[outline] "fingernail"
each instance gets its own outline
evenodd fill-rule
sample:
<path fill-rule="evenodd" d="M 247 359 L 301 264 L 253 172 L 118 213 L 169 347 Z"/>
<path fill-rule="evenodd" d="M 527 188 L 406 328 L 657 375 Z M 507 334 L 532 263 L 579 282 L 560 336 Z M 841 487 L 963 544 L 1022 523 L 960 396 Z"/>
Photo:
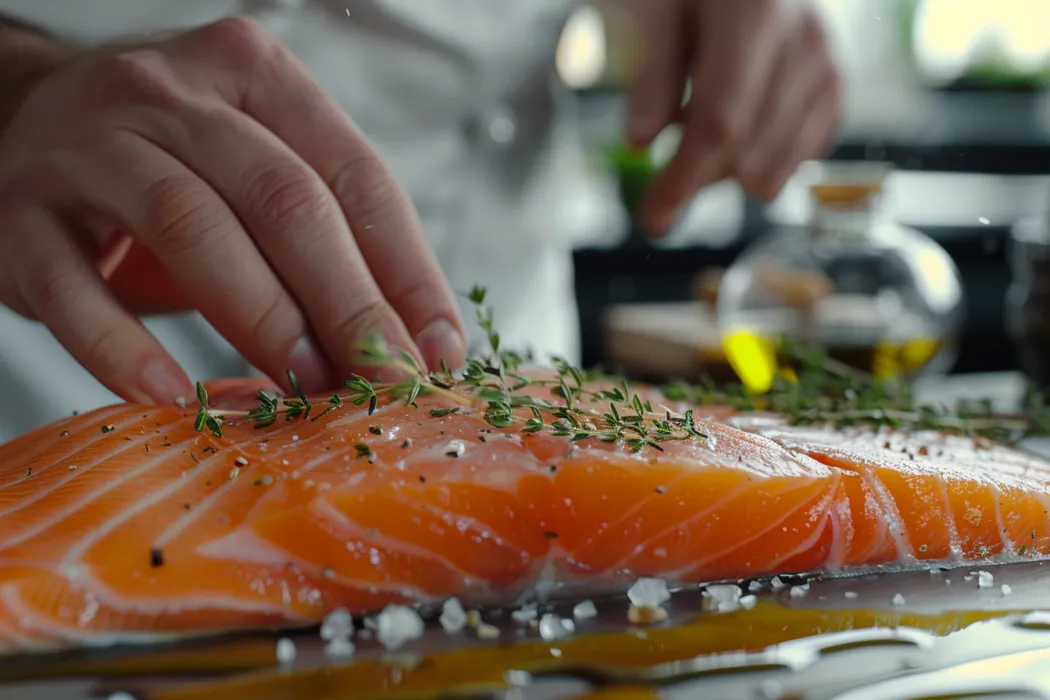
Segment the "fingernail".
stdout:
<path fill-rule="evenodd" d="M 333 368 L 312 336 L 304 335 L 293 346 L 288 359 L 288 369 L 294 373 L 299 384 L 306 391 L 318 391 L 329 388 L 333 380 Z"/>
<path fill-rule="evenodd" d="M 443 359 L 451 368 L 457 367 L 463 362 L 466 350 L 466 343 L 461 333 L 447 319 L 441 319 L 433 322 L 417 335 L 416 342 L 428 365 L 432 369 L 439 368 Z"/>
<path fill-rule="evenodd" d="M 149 363 L 143 372 L 140 386 L 142 392 L 151 400 L 159 404 L 168 404 L 173 403 L 180 399 L 186 400 L 194 395 L 193 387 L 181 369 L 166 360 L 158 359 Z"/>

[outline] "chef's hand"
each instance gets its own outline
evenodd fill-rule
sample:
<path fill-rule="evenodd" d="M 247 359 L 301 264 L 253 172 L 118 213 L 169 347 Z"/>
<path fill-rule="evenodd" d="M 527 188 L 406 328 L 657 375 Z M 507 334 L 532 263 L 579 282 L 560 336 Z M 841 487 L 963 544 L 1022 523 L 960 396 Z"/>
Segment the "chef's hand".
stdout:
<path fill-rule="evenodd" d="M 641 41 L 640 64 L 629 91 L 628 140 L 637 147 L 646 145 L 669 124 L 680 122 L 684 129 L 678 152 L 653 185 L 642 207 L 643 222 L 652 233 L 665 233 L 673 224 L 677 211 L 698 189 L 724 179 L 735 178 L 750 196 L 771 200 L 803 161 L 825 155 L 837 131 L 840 84 L 819 15 L 807 0 L 625 0 Z M 692 84 L 689 104 L 681 106 L 687 78 Z"/>
<path fill-rule="evenodd" d="M 138 320 L 137 312 L 197 309 L 253 364 L 283 383 L 286 368 L 295 372 L 305 390 L 322 391 L 355 370 L 356 341 L 375 331 L 433 365 L 443 357 L 453 367 L 464 358 L 463 327 L 445 278 L 423 235 L 411 203 L 360 133 L 287 51 L 248 20 L 233 18 L 153 42 L 88 51 L 65 59 L 30 89 L 0 138 L 0 299 L 18 312 L 43 322 L 72 354 L 106 386 L 126 399 L 165 401 L 193 394 L 189 378 Z"/>

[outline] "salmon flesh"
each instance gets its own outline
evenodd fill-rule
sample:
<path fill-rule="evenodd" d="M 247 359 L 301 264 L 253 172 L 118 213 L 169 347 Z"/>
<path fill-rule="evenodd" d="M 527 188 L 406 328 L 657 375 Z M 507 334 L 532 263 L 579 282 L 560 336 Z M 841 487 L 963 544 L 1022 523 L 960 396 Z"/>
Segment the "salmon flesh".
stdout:
<path fill-rule="evenodd" d="M 515 606 L 533 597 L 621 592 L 642 576 L 692 584 L 796 572 L 836 572 L 1042 557 L 1049 551 L 1050 463 L 1010 447 L 939 434 L 793 427 L 778 418 L 697 408 L 696 436 L 635 450 L 623 443 L 525 431 L 523 419 L 506 428 L 492 427 L 479 408 L 466 406 L 450 414 L 442 396 L 426 395 L 413 405 L 381 399 L 373 409 L 352 403 L 259 428 L 247 419 L 226 419 L 221 436 L 195 429 L 196 407 L 116 405 L 59 421 L 0 446 L 0 653 L 156 642 L 232 631 L 311 626 L 338 607 L 360 615 L 393 603 L 437 606 L 452 596 L 469 605 Z M 251 381 L 212 384 L 213 402 L 230 407 L 255 394 Z"/>

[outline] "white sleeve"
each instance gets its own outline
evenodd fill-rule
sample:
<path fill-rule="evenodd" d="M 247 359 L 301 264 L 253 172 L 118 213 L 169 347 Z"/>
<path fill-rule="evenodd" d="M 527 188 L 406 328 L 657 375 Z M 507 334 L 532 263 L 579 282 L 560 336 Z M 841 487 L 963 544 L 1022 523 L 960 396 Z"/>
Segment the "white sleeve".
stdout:
<path fill-rule="evenodd" d="M 137 33 L 169 30 L 206 24 L 241 11 L 243 3 L 233 0 L 183 0 L 175 3 L 170 0 L 79 0 L 73 3 L 66 0 L 0 0 L 0 13 L 75 41 L 93 44 L 106 42 Z"/>

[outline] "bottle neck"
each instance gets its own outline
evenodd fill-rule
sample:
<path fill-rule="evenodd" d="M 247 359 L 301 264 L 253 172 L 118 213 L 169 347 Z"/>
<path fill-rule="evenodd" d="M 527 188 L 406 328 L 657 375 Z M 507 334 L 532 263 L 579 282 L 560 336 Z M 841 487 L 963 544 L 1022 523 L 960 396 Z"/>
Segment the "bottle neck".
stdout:
<path fill-rule="evenodd" d="M 824 239 L 833 238 L 840 241 L 861 241 L 872 237 L 878 218 L 878 211 L 873 197 L 859 201 L 849 202 L 823 202 L 818 199 L 814 201 L 814 207 L 809 230 L 811 238 Z"/>

